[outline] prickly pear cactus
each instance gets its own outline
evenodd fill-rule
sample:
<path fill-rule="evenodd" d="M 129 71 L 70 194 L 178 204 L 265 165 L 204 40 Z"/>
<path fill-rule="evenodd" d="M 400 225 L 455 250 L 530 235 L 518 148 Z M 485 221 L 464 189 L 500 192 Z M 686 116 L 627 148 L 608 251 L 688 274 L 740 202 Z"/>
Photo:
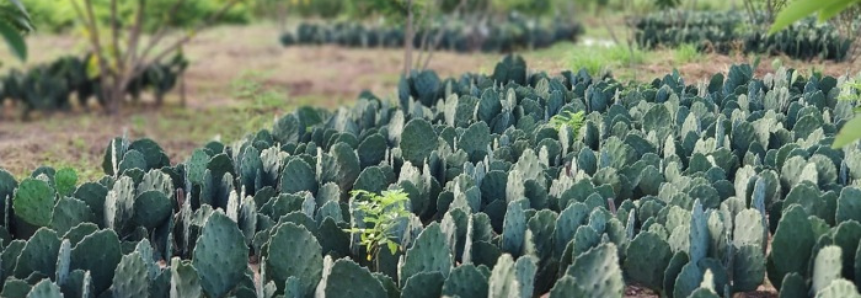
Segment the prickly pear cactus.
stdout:
<path fill-rule="evenodd" d="M 630 243 L 627 248 L 625 261 L 622 267 L 631 279 L 644 285 L 652 289 L 661 289 L 663 285 L 664 271 L 669 264 L 672 257 L 672 252 L 668 243 L 655 233 L 649 232 L 641 232 Z"/>
<path fill-rule="evenodd" d="M 445 280 L 442 274 L 437 271 L 433 271 L 429 272 L 422 272 L 414 275 L 407 280 L 400 294 L 404 297 L 431 298 L 441 297 L 441 289 Z"/>
<path fill-rule="evenodd" d="M 842 252 L 839 246 L 830 245 L 821 249 L 816 256 L 813 265 L 813 272 L 811 290 L 817 293 L 823 290 L 833 282 L 841 277 L 842 269 Z"/>
<path fill-rule="evenodd" d="M 573 263 L 567 268 L 566 275 L 574 278 L 583 291 L 590 297 L 622 297 L 625 285 L 623 280 L 621 268 L 619 266 L 617 247 L 611 243 L 604 243 L 587 251 L 581 255 L 577 256 Z"/>
<path fill-rule="evenodd" d="M 433 223 L 423 230 L 412 246 L 406 253 L 399 271 L 399 279 L 402 285 L 412 276 L 419 273 L 437 271 L 447 278 L 453 266 L 453 257 L 446 237 L 437 223 Z"/>
<path fill-rule="evenodd" d="M 109 288 L 114 277 L 115 269 L 119 263 L 122 257 L 119 238 L 115 232 L 111 230 L 101 230 L 86 236 L 72 248 L 70 270 L 81 269 L 89 272 L 92 277 L 92 293 L 101 293 Z M 94 250 L 101 253 L 93 254 Z"/>
<path fill-rule="evenodd" d="M 55 191 L 47 182 L 37 179 L 24 179 L 18 187 L 12 202 L 12 207 L 16 216 L 21 219 L 25 223 L 37 227 L 44 227 L 50 224 L 56 197 Z"/>
<path fill-rule="evenodd" d="M 527 225 L 526 218 L 521 203 L 518 201 L 507 204 L 509 205 L 505 213 L 505 218 L 503 226 L 502 246 L 502 250 L 515 256 L 520 256 L 523 251 L 525 236 Z"/>
<path fill-rule="evenodd" d="M 801 206 L 793 205 L 788 207 L 782 215 L 777 230 L 774 235 L 772 241 L 772 250 L 768 257 L 769 262 L 773 264 L 774 271 L 769 271 L 768 277 L 772 283 L 776 288 L 780 286 L 784 276 L 790 273 L 795 272 L 803 275 L 807 273 L 808 264 L 815 241 L 811 224 L 806 214 Z"/>
<path fill-rule="evenodd" d="M 123 256 L 115 271 L 113 279 L 112 290 L 113 297 L 120 298 L 145 297 L 149 295 L 149 288 L 150 284 L 147 269 L 142 256 L 136 251 L 131 254 Z"/>
<path fill-rule="evenodd" d="M 851 282 L 842 278 L 838 278 L 830 283 L 830 285 L 820 291 L 816 293 L 816 298 L 834 298 L 839 297 L 856 298 L 861 297 L 861 294 L 859 294 L 855 285 Z"/>
<path fill-rule="evenodd" d="M 215 297 L 223 296 L 234 288 L 244 275 L 247 267 L 248 247 L 244 244 L 244 237 L 237 224 L 220 211 L 216 211 L 209 216 L 196 243 L 192 258 L 192 263 L 198 272 L 202 289 L 208 296 Z M 243 243 L 242 245 L 225 246 L 221 243 Z"/>
<path fill-rule="evenodd" d="M 44 279 L 31 288 L 33 289 L 25 296 L 28 298 L 58 298 L 63 296 L 59 287 L 48 279 Z"/>
<path fill-rule="evenodd" d="M 56 264 L 61 241 L 55 232 L 47 228 L 40 228 L 30 239 L 23 248 L 20 253 L 15 264 L 14 276 L 23 280 L 34 273 L 39 273 L 46 276 L 53 276 L 56 271 Z"/>
<path fill-rule="evenodd" d="M 292 276 L 298 277 L 303 297 L 310 297 L 321 278 L 323 267 L 323 258 L 321 254 L 321 247 L 312 233 L 303 227 L 292 223 L 286 223 L 278 226 L 269 242 L 267 250 L 264 254 L 266 258 L 267 277 L 274 282 L 282 292 L 288 278 Z M 281 252 L 291 252 L 285 255 Z"/>
<path fill-rule="evenodd" d="M 315 297 L 340 298 L 362 297 L 371 298 L 387 298 L 387 293 L 383 286 L 371 273 L 367 268 L 360 266 L 349 259 L 339 259 L 328 267 L 320 284 L 317 288 L 317 293 Z"/>
<path fill-rule="evenodd" d="M 455 296 L 466 297 L 488 297 L 488 277 L 482 274 L 480 270 L 475 266 L 471 264 L 467 264 L 456 267 L 452 270 L 449 276 L 445 281 L 442 288 L 442 295 L 453 297 Z"/>
<path fill-rule="evenodd" d="M 190 261 L 184 261 L 176 257 L 171 260 L 171 266 L 170 297 L 202 297 L 202 291 L 199 278 L 196 270 Z"/>

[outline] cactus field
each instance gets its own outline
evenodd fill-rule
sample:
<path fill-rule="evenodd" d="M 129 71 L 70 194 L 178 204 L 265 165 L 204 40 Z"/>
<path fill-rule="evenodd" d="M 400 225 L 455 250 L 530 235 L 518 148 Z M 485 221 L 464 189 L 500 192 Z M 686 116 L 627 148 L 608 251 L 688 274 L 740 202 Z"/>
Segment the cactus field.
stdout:
<path fill-rule="evenodd" d="M 396 84 L 394 101 L 363 91 L 352 105 L 331 109 L 303 106 L 275 119 L 268 127 L 231 142 L 212 141 L 173 161 L 155 139 L 119 136 L 105 143 L 102 161 L 85 169 L 37 167 L 25 178 L 0 169 L 0 297 L 247 297 L 251 298 L 360 297 L 761 297 L 857 297 L 861 276 L 861 149 L 856 142 L 838 150 L 831 147 L 838 129 L 855 116 L 855 79 L 784 68 L 763 75 L 754 71 L 756 65 L 738 64 L 704 79 L 687 80 L 676 71 L 643 83 L 626 83 L 609 75 L 593 76 L 585 71 L 541 72 L 528 68 L 522 56 L 508 55 L 486 74 L 466 73 L 446 79 L 433 71 L 416 71 Z M 78 176 L 81 171 L 100 171 L 101 178 L 90 180 Z"/>

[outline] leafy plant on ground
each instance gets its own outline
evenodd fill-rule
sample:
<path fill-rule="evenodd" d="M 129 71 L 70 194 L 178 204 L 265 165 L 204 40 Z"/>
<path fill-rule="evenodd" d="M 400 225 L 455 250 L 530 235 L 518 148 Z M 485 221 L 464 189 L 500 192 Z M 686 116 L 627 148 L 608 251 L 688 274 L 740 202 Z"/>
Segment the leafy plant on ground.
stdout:
<path fill-rule="evenodd" d="M 347 232 L 360 235 L 361 243 L 367 250 L 367 258 L 369 261 L 375 258 L 385 246 L 393 256 L 398 250 L 400 245 L 397 241 L 397 236 L 394 232 L 394 230 L 401 219 L 411 214 L 406 210 L 405 205 L 409 200 L 408 194 L 399 189 L 381 191 L 380 195 L 363 190 L 353 190 L 350 195 L 358 201 L 358 208 L 364 213 L 363 222 L 371 226 L 368 228 L 359 228 L 355 227 L 344 230 Z"/>
<path fill-rule="evenodd" d="M 550 119 L 549 124 L 552 128 L 553 127 L 558 130 L 562 129 L 564 125 L 572 129 L 576 137 L 584 123 L 584 111 L 579 111 L 575 113 L 570 111 L 565 111 L 565 112 L 555 115 Z"/>

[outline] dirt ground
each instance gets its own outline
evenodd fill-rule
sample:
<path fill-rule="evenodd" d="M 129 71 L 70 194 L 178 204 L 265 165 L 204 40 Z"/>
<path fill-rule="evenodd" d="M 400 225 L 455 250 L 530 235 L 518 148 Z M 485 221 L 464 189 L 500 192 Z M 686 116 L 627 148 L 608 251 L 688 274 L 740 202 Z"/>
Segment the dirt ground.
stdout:
<path fill-rule="evenodd" d="M 242 27 L 220 27 L 204 32 L 183 50 L 192 62 L 186 76 L 186 107 L 180 106 L 177 91 L 169 96 L 167 106 L 157 109 L 146 102 L 124 108 L 120 116 L 108 117 L 99 112 L 84 112 L 77 109 L 71 113 L 41 115 L 35 120 L 24 122 L 14 119 L 0 120 L 0 165 L 20 178 L 40 165 L 81 169 L 85 178 L 94 179 L 101 175 L 98 166 L 105 146 L 111 138 L 127 132 L 131 138 L 150 137 L 162 145 L 174 162 L 180 162 L 196 147 L 215 137 L 230 141 L 271 124 L 272 119 L 301 105 L 313 105 L 331 108 L 348 103 L 360 92 L 367 89 L 384 98 L 393 98 L 403 60 L 402 51 L 391 49 L 349 49 L 332 46 L 304 46 L 285 48 L 278 44 L 278 31 L 274 25 L 260 24 Z M 680 65 L 674 62 L 670 49 L 651 53 L 646 61 L 632 68 L 612 69 L 613 74 L 643 81 L 662 76 L 677 68 L 689 84 L 706 79 L 716 72 L 725 72 L 731 64 L 748 62 L 750 58 L 708 54 L 698 61 Z M 444 77 L 470 72 L 490 73 L 502 54 L 460 54 L 437 51 L 429 66 Z M 522 53 L 531 71 L 544 71 L 552 75 L 573 67 L 566 58 L 573 52 L 582 50 L 582 45 L 563 43 L 548 49 Z M 73 51 L 86 49 L 76 36 L 37 36 L 28 39 L 31 49 L 31 64 L 50 60 Z M 859 71 L 858 65 L 795 61 L 783 58 L 785 65 L 802 69 L 814 68 L 830 75 L 840 75 Z M 238 90 L 251 83 L 261 84 L 261 89 L 274 92 L 275 96 L 243 98 Z M 771 70 L 771 58 L 763 60 L 757 72 L 762 74 Z M 5 67 L 27 67 L 11 62 Z M 8 53 L 0 53 L 0 57 L 8 57 Z"/>

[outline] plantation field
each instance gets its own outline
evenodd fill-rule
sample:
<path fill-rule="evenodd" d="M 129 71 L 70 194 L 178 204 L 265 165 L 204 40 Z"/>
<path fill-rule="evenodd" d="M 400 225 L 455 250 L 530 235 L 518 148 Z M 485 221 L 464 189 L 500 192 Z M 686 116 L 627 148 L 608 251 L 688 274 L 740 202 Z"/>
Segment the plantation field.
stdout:
<path fill-rule="evenodd" d="M 217 136 L 228 142 L 270 124 L 273 117 L 290 112 L 297 106 L 312 105 L 331 109 L 343 104 L 350 105 L 361 91 L 367 89 L 379 95 L 393 97 L 403 59 L 403 51 L 396 49 L 352 49 L 333 46 L 296 46 L 284 48 L 277 41 L 278 31 L 272 23 L 243 26 L 221 26 L 205 31 L 185 48 L 191 63 L 186 75 L 186 107 L 181 107 L 178 89 L 169 94 L 166 107 L 155 109 L 150 102 L 128 107 L 118 116 L 105 116 L 100 113 L 85 113 L 77 106 L 77 112 L 43 115 L 34 121 L 24 122 L 8 120 L 17 116 L 14 111 L 7 111 L 6 120 L 0 120 L 0 166 L 21 177 L 39 165 L 81 168 L 98 160 L 107 140 L 126 131 L 131 138 L 147 136 L 158 141 L 173 160 L 187 159 L 190 150 Z M 560 43 L 550 48 L 522 53 L 530 68 L 553 74 L 564 70 L 585 67 L 593 71 L 608 69 L 618 78 L 647 81 L 676 70 L 688 81 L 706 79 L 716 72 L 725 72 L 730 64 L 750 62 L 754 58 L 737 55 L 702 54 L 676 49 L 638 50 L 631 59 L 625 46 L 613 46 L 609 35 L 597 20 L 585 19 L 590 29 L 578 44 Z M 469 72 L 490 73 L 503 54 L 436 52 L 429 66 L 443 76 L 455 76 Z M 65 54 L 70 49 L 85 49 L 78 36 L 68 35 L 36 35 L 28 39 L 33 50 L 28 65 L 52 60 Z M 781 63 L 788 67 L 817 69 L 828 75 L 838 76 L 859 69 L 859 64 L 802 61 L 781 57 Z M 764 57 L 756 72 L 759 76 L 774 70 L 771 57 Z M 10 61 L 5 67 L 24 67 L 1 49 L 0 60 Z M 83 172 L 84 177 L 97 179 L 102 173 Z M 235 42 L 238 35 L 243 42 Z"/>
<path fill-rule="evenodd" d="M 98 3 L 100 16 L 110 11 L 115 23 L 64 24 L 74 30 L 34 33 L 26 37 L 29 55 L 25 60 L 12 39 L 0 52 L 0 298 L 179 298 L 560 298 L 577 297 L 674 298 L 861 298 L 861 141 L 861 133 L 846 128 L 861 127 L 861 58 L 861 40 L 843 30 L 861 29 L 861 5 L 826 24 L 802 18 L 773 35 L 765 33 L 775 21 L 773 1 L 610 0 L 574 6 L 558 0 L 488 0 L 486 8 L 463 6 L 474 0 L 420 1 L 417 21 L 412 1 L 319 1 L 284 4 L 253 1 L 241 25 L 216 22 L 168 29 L 168 39 L 188 36 L 190 41 L 155 64 L 139 64 L 137 51 L 161 31 L 137 26 L 158 27 L 139 1 L 137 11 Z M 441 38 L 427 67 L 420 67 L 425 43 L 411 38 L 413 33 Z M 544 12 L 531 15 L 497 5 L 548 4 Z M 265 11 L 277 7 L 339 12 L 321 19 L 292 11 Z M 113 42 L 102 52 L 95 31 Z M 380 6 L 356 17 L 369 2 Z M 8 25 L 0 18 L 0 30 L 8 40 Z M 0 6 L 0 17 L 15 7 Z"/>

